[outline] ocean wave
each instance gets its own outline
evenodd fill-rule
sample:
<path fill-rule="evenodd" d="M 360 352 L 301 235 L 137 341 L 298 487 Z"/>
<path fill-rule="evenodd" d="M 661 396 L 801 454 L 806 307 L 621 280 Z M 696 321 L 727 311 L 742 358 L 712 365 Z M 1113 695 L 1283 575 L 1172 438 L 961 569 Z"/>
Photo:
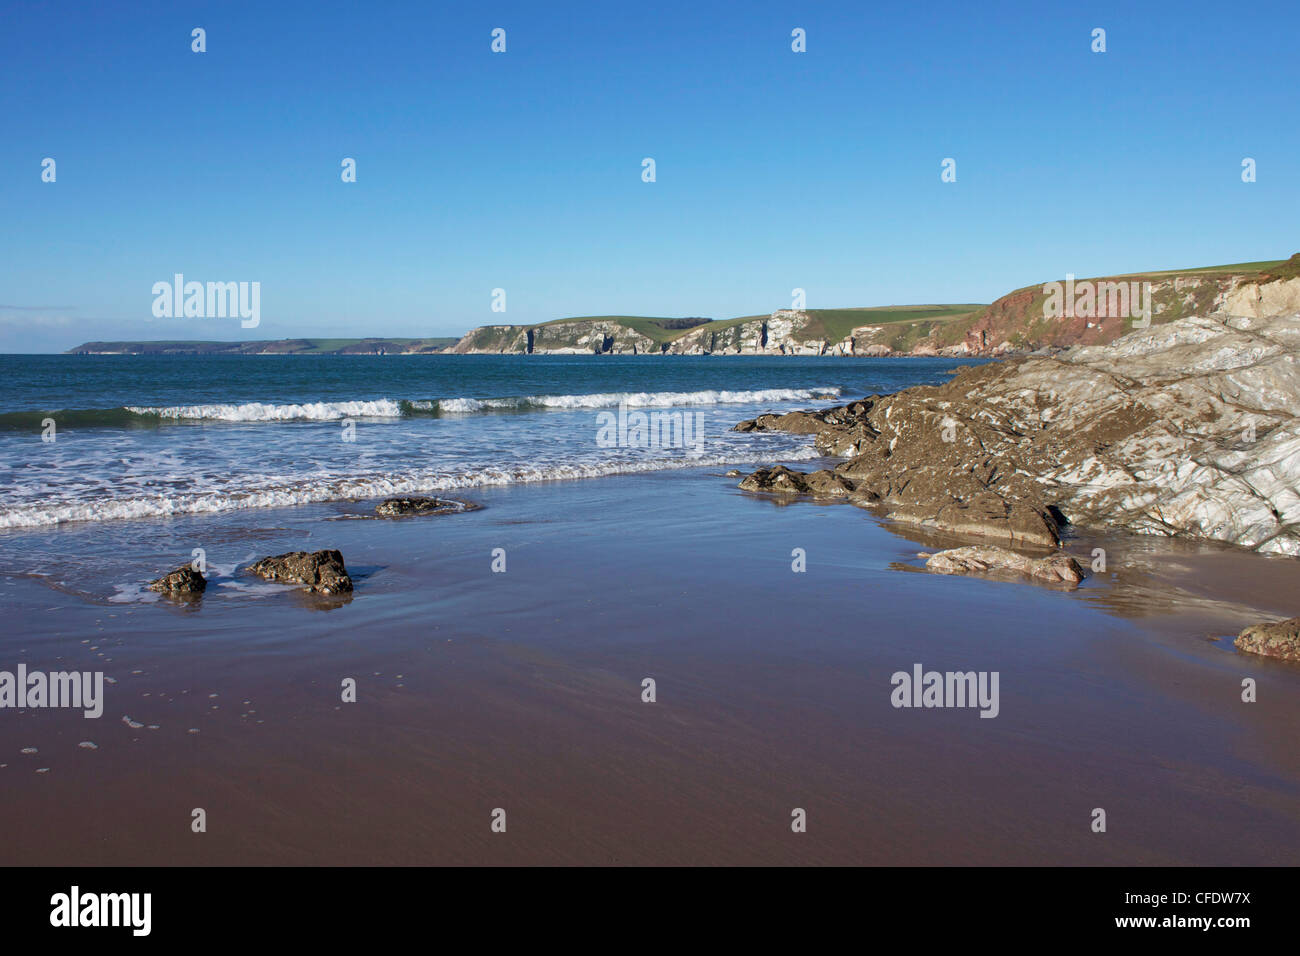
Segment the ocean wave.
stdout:
<path fill-rule="evenodd" d="M 621 404 L 631 407 L 647 408 L 833 399 L 844 392 L 841 386 L 826 386 L 818 388 L 781 388 L 746 390 L 703 390 L 684 392 L 623 392 L 551 395 L 477 399 L 473 398 L 454 398 L 409 403 L 414 411 L 435 412 L 450 414 L 470 414 L 495 411 L 544 409 L 573 410 L 616 407 Z"/>
<path fill-rule="evenodd" d="M 32 528 L 82 521 L 99 521 L 223 513 L 247 509 L 281 507 L 336 501 L 363 500 L 394 495 L 444 492 L 478 487 L 591 478 L 669 470 L 761 462 L 810 460 L 821 455 L 810 445 L 775 454 L 732 454 L 712 456 L 659 458 L 635 461 L 559 463 L 509 468 L 487 468 L 457 473 L 411 473 L 393 476 L 381 475 L 338 476 L 324 479 L 317 476 L 286 482 L 248 480 L 251 487 L 219 491 L 97 499 L 92 501 L 16 505 L 0 511 L 0 529 Z"/>
<path fill-rule="evenodd" d="M 336 421 L 344 419 L 388 419 L 545 410 L 577 410 L 615 407 L 623 403 L 629 407 L 652 408 L 835 399 L 845 391 L 840 385 L 814 388 L 780 388 L 745 390 L 714 390 L 541 395 L 488 398 L 458 397 L 422 400 L 397 400 L 386 398 L 372 400 L 289 403 L 221 403 L 163 406 L 134 405 L 116 408 L 10 412 L 0 414 L 0 430 L 41 430 L 46 419 L 53 419 L 58 428 L 129 427 L 155 427 L 169 423 L 192 422 L 265 423 Z"/>
<path fill-rule="evenodd" d="M 128 406 L 127 410 L 135 414 L 165 419 L 243 422 L 332 421 L 348 418 L 397 418 L 402 416 L 402 403 L 385 398 L 371 401 L 321 402 L 297 404 L 272 404 L 259 402 L 239 404 L 213 404 L 159 407 Z"/>

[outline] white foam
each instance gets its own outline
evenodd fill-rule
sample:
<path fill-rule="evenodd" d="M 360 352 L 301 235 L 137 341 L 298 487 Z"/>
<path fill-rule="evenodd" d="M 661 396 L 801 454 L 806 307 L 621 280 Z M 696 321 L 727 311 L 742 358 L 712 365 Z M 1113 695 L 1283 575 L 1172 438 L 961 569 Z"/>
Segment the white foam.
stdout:
<path fill-rule="evenodd" d="M 372 401 L 322 402 L 299 404 L 271 404 L 258 402 L 241 404 L 212 404 L 181 406 L 127 406 L 128 410 L 137 414 L 182 420 L 208 420 L 238 422 L 274 422 L 299 420 L 314 421 L 328 421 L 346 418 L 396 418 L 401 416 L 401 408 L 398 402 L 386 398 Z"/>
<path fill-rule="evenodd" d="M 580 409 L 613 407 L 624 404 L 630 407 L 662 407 L 795 401 L 836 398 L 843 390 L 835 385 L 821 388 L 782 388 L 747 390 L 707 390 L 684 392 L 626 392 L 521 396 L 498 398 L 477 398 L 461 397 L 409 402 L 411 408 L 455 414 L 470 414 L 487 411 L 536 408 L 555 409 Z M 237 404 L 205 404 L 174 406 L 126 406 L 132 413 L 176 420 L 243 422 L 329 421 L 347 418 L 398 418 L 402 416 L 402 403 L 396 400 L 385 398 L 378 400 L 281 404 L 257 402 Z"/>
<path fill-rule="evenodd" d="M 734 390 L 704 390 L 685 392 L 627 392 L 549 395 L 483 399 L 465 398 L 442 399 L 435 402 L 413 402 L 413 407 L 457 413 L 470 413 L 488 410 L 523 408 L 581 409 L 613 407 L 623 404 L 629 407 L 665 407 L 809 400 L 838 397 L 843 390 L 835 385 L 821 388 Z"/>
<path fill-rule="evenodd" d="M 245 509 L 281 507 L 341 500 L 361 500 L 401 494 L 427 493 L 477 487 L 576 479 L 778 460 L 809 460 L 820 455 L 811 445 L 762 455 L 742 452 L 711 456 L 658 457 L 640 460 L 565 463 L 507 468 L 496 467 L 464 472 L 412 472 L 391 476 L 374 475 L 318 477 L 288 483 L 272 478 L 249 478 L 252 489 L 114 498 L 51 505 L 43 503 L 13 506 L 0 513 L 0 528 L 30 528 L 80 521 L 97 521 L 230 512 Z M 134 596 L 119 592 L 116 600 L 129 600 Z"/>

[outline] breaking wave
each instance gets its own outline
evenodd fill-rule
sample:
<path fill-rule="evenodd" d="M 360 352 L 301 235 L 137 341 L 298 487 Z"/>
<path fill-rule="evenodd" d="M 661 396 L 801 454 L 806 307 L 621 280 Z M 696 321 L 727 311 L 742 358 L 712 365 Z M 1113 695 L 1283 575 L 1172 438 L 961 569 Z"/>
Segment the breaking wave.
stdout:
<path fill-rule="evenodd" d="M 782 388 L 747 390 L 709 390 L 678 392 L 621 392 L 480 398 L 462 397 L 422 400 L 401 400 L 387 399 L 290 403 L 222 403 L 164 406 L 128 406 L 116 408 L 9 412 L 0 415 L 0 430 L 41 429 L 46 419 L 53 419 L 59 428 L 132 427 L 152 427 L 183 422 L 271 423 L 451 416 L 539 410 L 575 410 L 615 407 L 622 403 L 630 407 L 657 408 L 813 400 L 833 400 L 845 392 L 841 385 L 816 388 Z"/>

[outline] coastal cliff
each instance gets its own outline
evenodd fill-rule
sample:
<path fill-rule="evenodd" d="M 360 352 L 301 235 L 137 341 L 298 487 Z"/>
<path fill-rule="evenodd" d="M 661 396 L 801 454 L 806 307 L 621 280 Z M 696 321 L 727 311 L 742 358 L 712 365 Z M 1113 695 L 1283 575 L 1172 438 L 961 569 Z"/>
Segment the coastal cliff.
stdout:
<path fill-rule="evenodd" d="M 448 349 L 449 354 L 645 354 L 661 352 L 659 343 L 650 335 L 634 327 L 627 317 L 605 319 L 577 319 L 530 326 L 501 325 L 481 327 L 473 330 Z M 641 322 L 654 322 L 659 320 L 645 319 Z"/>
<path fill-rule="evenodd" d="M 817 310 L 778 310 L 768 315 L 717 321 L 702 319 L 663 319 L 625 316 L 569 319 L 532 326 L 501 325 L 476 328 L 446 351 L 461 354 L 788 355 L 879 355 L 908 354 L 942 323 L 972 314 L 980 306 L 972 304 Z M 968 354 L 964 348 L 954 348 L 946 354 Z M 940 354 L 938 349 L 914 354 Z"/>
<path fill-rule="evenodd" d="M 1073 346 L 1107 344 L 1147 322 L 1158 326 L 1196 315 L 1236 315 L 1263 318 L 1300 310 L 1300 253 L 1289 259 L 1168 272 L 1142 273 L 1078 280 L 1077 287 L 1089 289 L 1086 300 L 1053 310 L 1049 282 L 1017 289 L 989 304 L 943 304 L 830 309 L 780 309 L 768 314 L 722 320 L 615 315 L 575 317 L 528 325 L 501 324 L 477 327 L 460 338 L 292 339 L 238 342 L 88 342 L 69 351 L 80 354 L 391 354 L 702 355 L 895 357 L 899 356 L 996 357 L 1056 352 Z"/>
<path fill-rule="evenodd" d="M 900 356 L 994 357 L 1056 352 L 1073 346 L 1109 344 L 1147 321 L 1154 327 L 1198 315 L 1238 315 L 1263 318 L 1300 310 L 1300 256 L 1289 259 L 1168 272 L 1140 273 L 1077 280 L 1088 296 L 1061 309 L 1052 309 L 1050 282 L 1015 290 L 989 304 L 924 305 L 834 309 L 781 309 L 768 314 L 720 321 L 616 316 L 573 318 L 536 325 L 499 325 L 476 328 L 446 351 L 461 354 L 551 354 L 844 356 L 877 357 Z"/>

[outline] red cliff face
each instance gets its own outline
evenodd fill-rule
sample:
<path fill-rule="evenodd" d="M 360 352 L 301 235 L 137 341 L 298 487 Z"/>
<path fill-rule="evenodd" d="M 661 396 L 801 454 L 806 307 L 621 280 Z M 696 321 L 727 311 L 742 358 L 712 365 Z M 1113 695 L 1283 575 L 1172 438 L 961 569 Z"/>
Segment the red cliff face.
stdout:
<path fill-rule="evenodd" d="M 976 354 L 988 354 L 1005 341 L 1010 341 L 1021 327 L 1034 298 L 1033 289 L 1025 289 L 1010 294 L 999 299 L 973 317 L 969 328 L 965 331 L 964 340 L 968 350 Z"/>
<path fill-rule="evenodd" d="M 1159 324 L 1193 315 L 1207 315 L 1221 307 L 1225 296 L 1243 280 L 1244 275 L 1227 273 L 1195 274 L 1161 273 L 1078 280 L 1076 293 L 1089 283 L 1096 291 L 1106 285 L 1124 285 L 1132 306 L 1125 315 L 1102 293 L 1093 298 L 1092 314 L 1075 314 L 1077 310 L 1061 308 L 1071 314 L 1047 314 L 1048 297 L 1041 284 L 1014 291 L 968 318 L 937 329 L 928 343 L 937 348 L 964 347 L 970 355 L 994 355 L 1011 349 L 1029 351 L 1047 347 L 1062 348 L 1078 345 L 1107 344 L 1134 328 L 1138 286 L 1149 285 L 1152 322 Z"/>

